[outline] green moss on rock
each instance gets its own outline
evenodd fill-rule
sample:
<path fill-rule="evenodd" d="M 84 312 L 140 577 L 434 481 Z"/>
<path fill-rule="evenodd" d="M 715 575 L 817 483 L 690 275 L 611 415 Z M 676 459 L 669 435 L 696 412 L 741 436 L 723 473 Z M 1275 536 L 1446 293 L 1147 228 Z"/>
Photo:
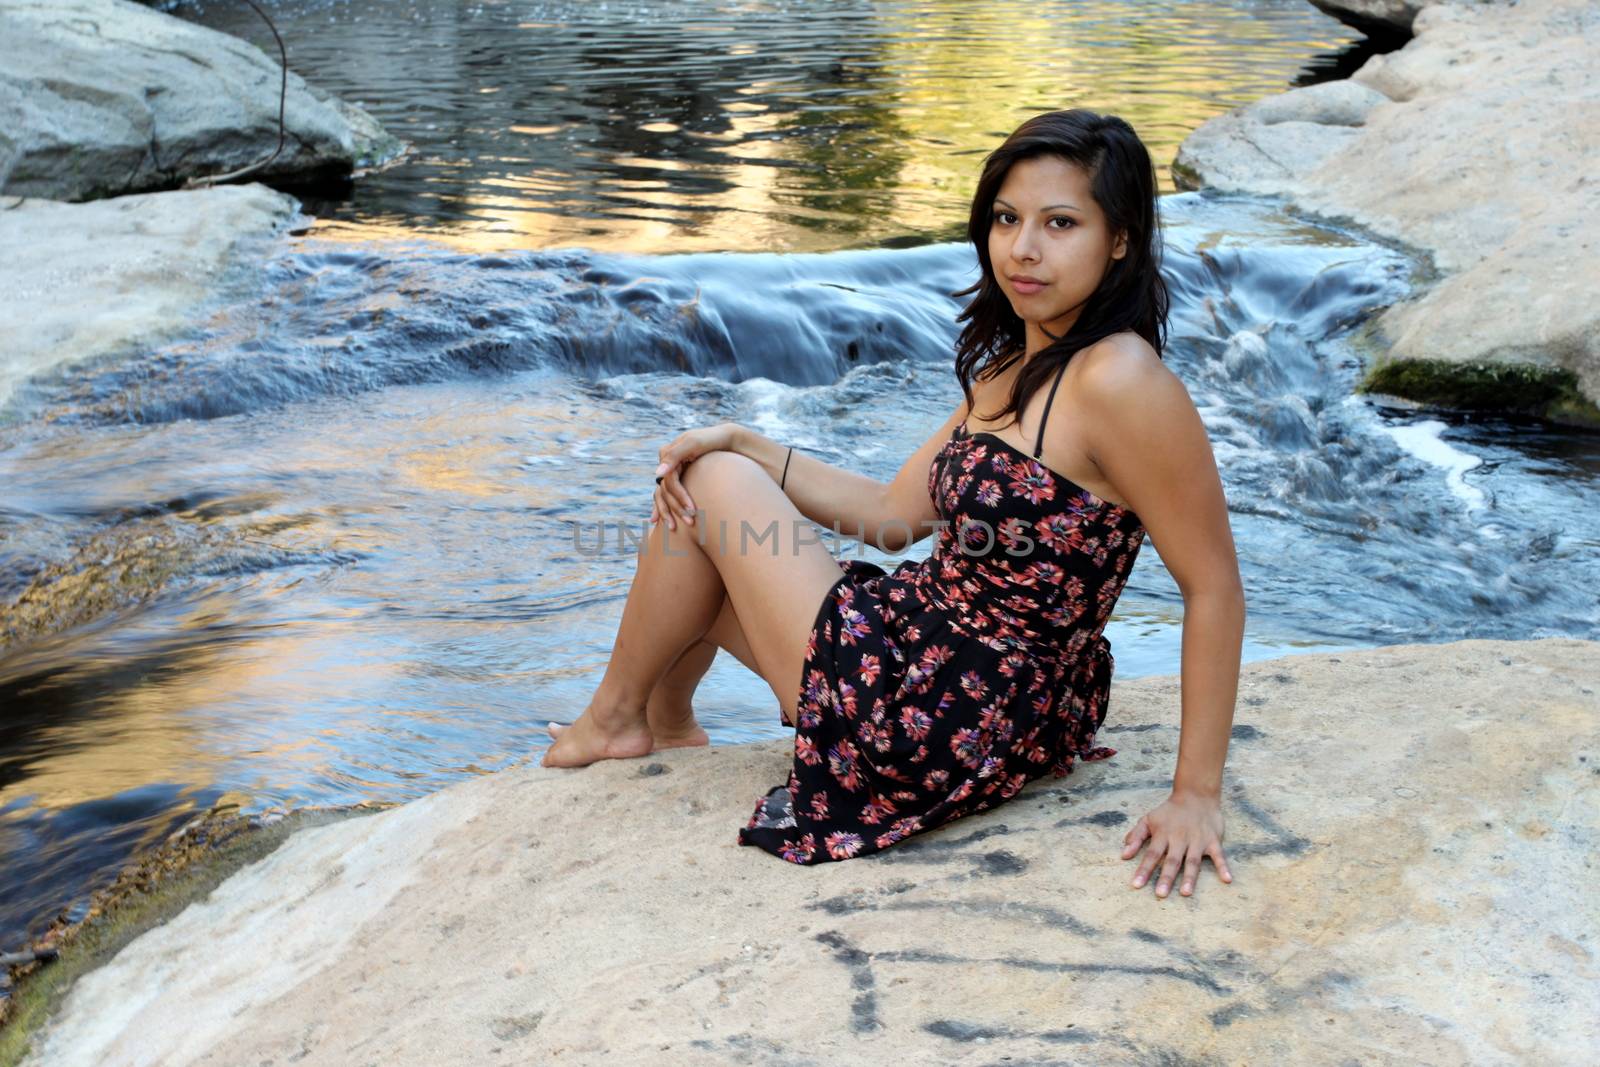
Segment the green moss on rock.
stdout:
<path fill-rule="evenodd" d="M 1372 366 L 1356 390 L 1361 393 L 1381 393 L 1428 404 L 1467 410 L 1481 410 L 1530 415 L 1560 423 L 1600 429 L 1600 409 L 1580 392 L 1576 376 L 1568 370 L 1523 362 L 1494 363 L 1477 361 L 1459 363 L 1442 360 L 1390 360 Z"/>

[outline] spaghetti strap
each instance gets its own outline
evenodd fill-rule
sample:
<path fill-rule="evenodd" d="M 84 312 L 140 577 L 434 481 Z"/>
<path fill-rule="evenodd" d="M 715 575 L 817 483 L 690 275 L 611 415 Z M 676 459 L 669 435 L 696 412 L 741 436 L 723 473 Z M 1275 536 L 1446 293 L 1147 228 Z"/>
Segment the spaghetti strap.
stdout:
<path fill-rule="evenodd" d="M 1035 451 L 1032 456 L 1038 460 L 1041 455 L 1044 430 L 1050 406 L 1067 364 L 1064 362 L 1058 371 L 1050 391 L 1042 414 Z"/>

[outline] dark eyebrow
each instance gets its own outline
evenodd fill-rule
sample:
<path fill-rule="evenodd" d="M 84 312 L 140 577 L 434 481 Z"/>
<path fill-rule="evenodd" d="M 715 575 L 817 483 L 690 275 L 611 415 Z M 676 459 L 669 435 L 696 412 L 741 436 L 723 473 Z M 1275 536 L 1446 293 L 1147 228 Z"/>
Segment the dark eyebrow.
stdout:
<path fill-rule="evenodd" d="M 1050 210 L 1058 208 L 1063 208 L 1075 211 L 1082 211 L 1082 209 L 1073 205 L 1063 204 L 1049 205 L 1040 210 Z M 997 197 L 995 203 L 1000 204 L 1015 211 L 1015 206 Z"/>

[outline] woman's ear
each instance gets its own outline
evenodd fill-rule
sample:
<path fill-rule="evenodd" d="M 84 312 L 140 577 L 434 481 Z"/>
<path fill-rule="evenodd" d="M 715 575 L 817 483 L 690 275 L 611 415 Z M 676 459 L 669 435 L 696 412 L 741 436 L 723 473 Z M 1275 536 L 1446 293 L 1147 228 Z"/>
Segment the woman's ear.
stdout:
<path fill-rule="evenodd" d="M 1127 231 L 1119 231 L 1111 256 L 1112 260 L 1121 259 L 1126 255 L 1127 247 Z"/>

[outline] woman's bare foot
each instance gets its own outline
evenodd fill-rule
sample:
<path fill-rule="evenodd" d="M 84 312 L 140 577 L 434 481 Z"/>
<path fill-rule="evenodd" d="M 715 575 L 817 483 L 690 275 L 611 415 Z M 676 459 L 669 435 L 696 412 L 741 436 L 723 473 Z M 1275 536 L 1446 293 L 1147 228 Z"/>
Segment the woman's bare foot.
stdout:
<path fill-rule="evenodd" d="M 709 737 L 705 730 L 696 723 L 691 723 L 687 729 L 677 733 L 659 732 L 652 728 L 652 734 L 656 750 L 683 747 L 701 747 L 709 745 Z"/>
<path fill-rule="evenodd" d="M 570 727 L 550 722 L 547 728 L 554 740 L 541 761 L 541 767 L 581 767 L 605 759 L 634 758 L 648 754 L 656 745 L 647 721 L 631 716 L 614 717 L 598 714 L 591 706 Z"/>
<path fill-rule="evenodd" d="M 647 720 L 657 749 L 684 747 L 697 747 L 709 745 L 709 737 L 704 729 L 697 723 L 691 703 L 684 701 L 670 701 L 664 698 L 657 699 L 657 694 L 653 694 L 647 705 Z"/>
<path fill-rule="evenodd" d="M 653 750 L 687 747 L 703 747 L 709 745 L 709 736 L 690 713 L 687 719 L 676 715 L 664 721 L 649 720 Z M 553 738 L 559 738 L 572 727 L 551 722 L 546 728 Z"/>

